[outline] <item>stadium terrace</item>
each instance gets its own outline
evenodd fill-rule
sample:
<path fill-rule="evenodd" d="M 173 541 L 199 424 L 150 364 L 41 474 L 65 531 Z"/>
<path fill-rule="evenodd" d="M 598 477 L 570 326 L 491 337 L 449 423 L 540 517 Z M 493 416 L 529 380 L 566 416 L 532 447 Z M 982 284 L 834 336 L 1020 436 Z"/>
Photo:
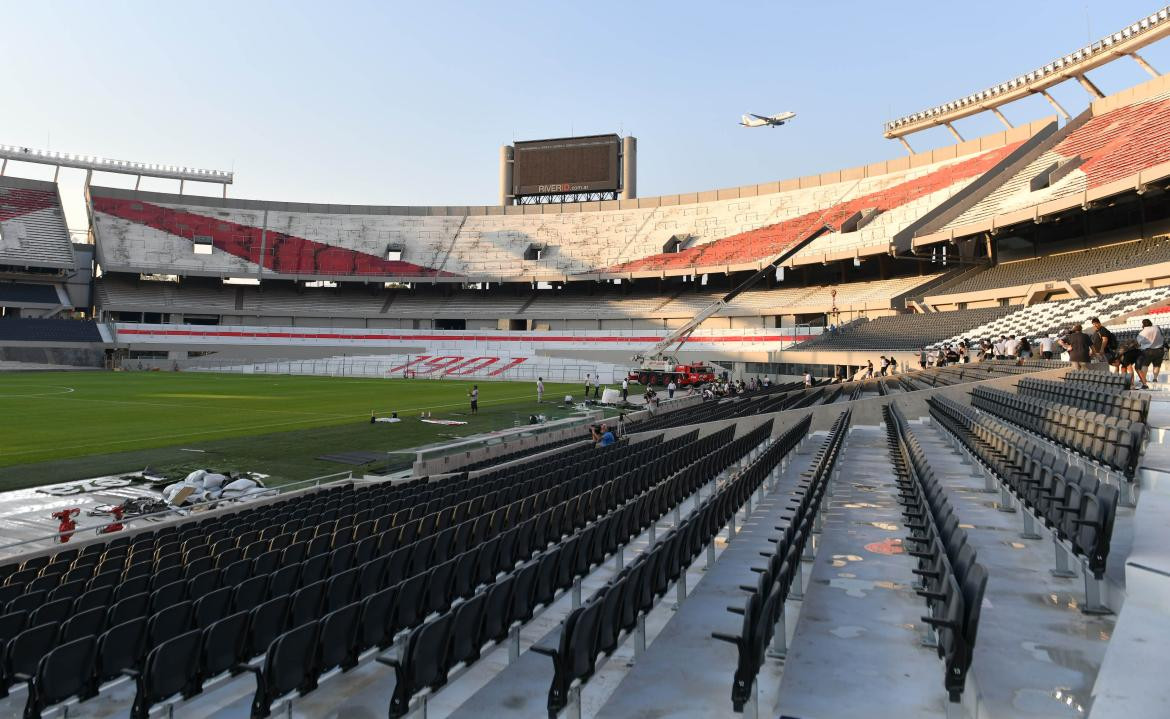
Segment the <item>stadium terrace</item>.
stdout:
<path fill-rule="evenodd" d="M 640 717 L 1166 717 L 1165 647 L 1170 646 L 1170 389 L 1162 366 L 1170 338 L 1170 81 L 1138 54 L 1167 35 L 1166 8 L 1012 80 L 886 122 L 882 131 L 909 152 L 895 159 L 758 184 L 649 197 L 637 194 L 638 140 L 617 134 L 519 141 L 499 148 L 499 204 L 478 206 L 346 205 L 228 197 L 233 172 L 0 145 L 0 641 L 0 715 L 33 717 Z M 1087 75 L 1112 61 L 1137 63 L 1150 77 L 1116 94 L 1105 95 Z M 59 168 L 84 169 L 85 228 L 68 228 Z M 1012 125 L 999 108 L 1037 94 L 1057 112 Z M 916 153 L 906 138 L 929 127 L 947 127 L 955 143 Z M 965 139 L 953 123 L 986 112 L 1004 124 L 997 132 Z M 1066 110 L 1047 91 L 1065 81 L 1084 88 L 1085 106 Z M 743 125 L 799 128 L 792 112 Z"/>

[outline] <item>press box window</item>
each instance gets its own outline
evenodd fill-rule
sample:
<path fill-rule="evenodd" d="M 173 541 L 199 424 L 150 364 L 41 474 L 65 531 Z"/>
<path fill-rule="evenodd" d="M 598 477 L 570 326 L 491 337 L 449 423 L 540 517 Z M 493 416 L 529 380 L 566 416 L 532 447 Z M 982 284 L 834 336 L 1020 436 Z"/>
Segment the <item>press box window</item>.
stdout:
<path fill-rule="evenodd" d="M 193 253 L 199 255 L 208 255 L 212 254 L 213 248 L 212 238 L 210 236 L 198 235 L 193 238 Z"/>

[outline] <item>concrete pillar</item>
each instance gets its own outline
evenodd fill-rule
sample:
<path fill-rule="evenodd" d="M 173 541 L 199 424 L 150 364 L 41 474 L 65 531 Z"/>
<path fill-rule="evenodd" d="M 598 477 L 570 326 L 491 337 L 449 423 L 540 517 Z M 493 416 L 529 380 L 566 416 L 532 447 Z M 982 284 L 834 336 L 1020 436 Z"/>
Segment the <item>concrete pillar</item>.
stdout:
<path fill-rule="evenodd" d="M 631 135 L 622 139 L 622 188 L 619 198 L 625 200 L 637 198 L 636 178 L 637 152 L 637 139 Z"/>
<path fill-rule="evenodd" d="M 514 149 L 512 145 L 502 145 L 500 151 L 500 158 L 499 179 L 500 183 L 499 194 L 499 205 L 504 206 L 513 204 L 514 197 L 512 193 L 513 185 Z"/>

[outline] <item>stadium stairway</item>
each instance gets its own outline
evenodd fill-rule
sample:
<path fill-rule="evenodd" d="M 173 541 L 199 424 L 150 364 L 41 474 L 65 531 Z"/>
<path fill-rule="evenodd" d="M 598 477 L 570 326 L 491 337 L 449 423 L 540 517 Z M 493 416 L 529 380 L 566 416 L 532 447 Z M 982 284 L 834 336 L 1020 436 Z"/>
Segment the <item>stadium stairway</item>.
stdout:
<path fill-rule="evenodd" d="M 915 638 L 927 608 L 913 590 L 913 565 L 901 552 L 902 525 L 884 432 L 878 427 L 855 426 L 850 434 L 826 518 L 816 562 L 812 570 L 801 616 L 784 662 L 773 711 L 767 716 L 855 716 L 903 718 L 942 716 L 945 697 L 942 681 L 943 667 L 934 649 L 921 646 Z M 833 677 L 830 691 L 826 691 L 826 677 Z M 890 686 L 900 687 L 896 693 L 883 690 Z"/>

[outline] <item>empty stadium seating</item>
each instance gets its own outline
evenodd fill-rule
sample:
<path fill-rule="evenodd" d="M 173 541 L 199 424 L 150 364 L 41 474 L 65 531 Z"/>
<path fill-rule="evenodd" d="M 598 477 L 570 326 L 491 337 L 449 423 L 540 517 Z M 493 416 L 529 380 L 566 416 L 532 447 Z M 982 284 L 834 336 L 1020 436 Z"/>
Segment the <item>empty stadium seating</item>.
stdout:
<path fill-rule="evenodd" d="M 945 230 L 987 221 L 993 216 L 1008 213 L 1064 198 L 1076 199 L 1077 193 L 1103 187 L 1113 182 L 1129 178 L 1141 171 L 1170 160 L 1170 143 L 1161 129 L 1170 117 L 1170 98 L 1164 95 L 1156 95 L 1095 115 L 1072 130 L 1050 150 L 1043 153 L 987 196 L 946 225 Z M 1032 189 L 1033 180 L 1052 168 L 1080 157 L 1081 163 L 1056 182 Z"/>
<path fill-rule="evenodd" d="M 968 329 L 1008 315 L 1016 309 L 1012 307 L 989 308 L 929 313 L 909 313 L 854 322 L 839 327 L 835 332 L 823 334 L 800 343 L 799 349 L 819 349 L 840 350 L 863 349 L 888 350 L 914 350 L 934 344 L 957 334 L 963 334 Z"/>
<path fill-rule="evenodd" d="M 663 443 L 660 436 L 628 446 L 571 448 L 468 480 L 464 474 L 436 483 L 345 485 L 231 514 L 118 537 L 0 567 L 4 664 L 0 690 L 27 681 L 30 713 L 65 699 L 94 697 L 111 680 L 127 674 L 138 684 L 131 717 L 145 717 L 152 705 L 196 696 L 207 682 L 249 671 L 257 680 L 252 716 L 266 716 L 272 703 L 291 691 L 312 692 L 321 673 L 354 666 L 360 653 L 389 646 L 396 634 L 408 630 L 392 714 L 408 707 L 412 693 L 442 680 L 435 674 L 421 684 L 412 680 L 427 661 L 432 671 L 473 660 L 484 642 L 503 641 L 514 622 L 523 622 L 585 572 L 766 437 L 771 424 L 732 443 L 733 427 L 697 440 L 697 431 Z M 460 654 L 446 654 L 444 633 L 451 622 L 467 640 Z M 463 627 L 483 627 L 479 640 Z"/>
<path fill-rule="evenodd" d="M 1165 236 L 1160 236 L 1096 249 L 1052 254 L 1040 258 L 1002 263 L 939 291 L 945 302 L 946 295 L 1028 285 L 1051 280 L 1075 278 L 1112 271 L 1133 268 L 1170 261 L 1170 240 Z"/>
<path fill-rule="evenodd" d="M 1023 520 L 1023 537 L 1037 540 L 1037 523 L 1049 531 L 1056 546 L 1056 572 L 1059 576 L 1074 577 L 1068 562 L 1069 556 L 1079 557 L 1085 566 L 1084 576 L 1086 600 L 1080 609 L 1087 613 L 1110 613 L 1103 603 L 1101 583 L 1105 573 L 1119 498 L 1118 488 L 1094 477 L 1061 451 L 987 415 L 982 415 L 949 399 L 935 397 L 928 400 L 931 415 L 977 461 L 984 467 L 988 477 L 1000 489 L 1000 506 L 1006 511 L 1014 511 L 1013 503 L 1018 504 Z"/>
<path fill-rule="evenodd" d="M 55 183 L 0 176 L 0 265 L 72 269 L 75 263 L 74 254 Z"/>
<path fill-rule="evenodd" d="M 96 322 L 85 320 L 18 318 L 0 318 L 0 342 L 41 342 L 45 343 L 64 342 L 79 342 L 86 343 L 101 342 L 102 338 Z"/>
<path fill-rule="evenodd" d="M 278 282 L 259 286 L 217 284 L 213 281 L 145 281 L 112 274 L 100 278 L 96 284 L 97 304 L 108 311 L 216 314 L 231 316 L 411 318 L 516 318 L 532 320 L 690 318 L 717 300 L 723 293 L 711 291 L 674 293 L 624 292 L 611 286 L 589 286 L 587 291 L 571 285 L 561 290 L 542 290 L 519 294 L 466 290 L 448 293 L 427 288 L 373 291 L 354 287 L 296 289 Z M 828 312 L 834 307 L 845 313 L 890 308 L 892 299 L 936 278 L 937 274 L 839 285 L 762 289 L 746 291 L 718 313 L 720 317 L 762 316 L 798 312 Z"/>
<path fill-rule="evenodd" d="M 959 158 L 810 187 L 728 199 L 645 208 L 538 214 L 467 214 L 466 208 L 438 208 L 420 213 L 401 208 L 303 206 L 302 211 L 280 202 L 263 211 L 255 202 L 239 202 L 94 188 L 95 229 L 103 265 L 111 270 L 250 276 L 263 272 L 286 276 L 485 277 L 568 276 L 609 271 L 712 269 L 770 259 L 785 246 L 826 222 L 838 225 L 860 210 L 879 210 L 868 223 L 854 231 L 829 233 L 802 251 L 796 262 L 819 262 L 826 253 L 861 251 L 886 253 L 894 237 L 924 213 L 963 189 L 1014 149 L 1018 143 Z M 687 237 L 687 247 L 678 253 L 660 254 L 664 243 L 671 236 Z M 540 259 L 525 259 L 525 253 L 534 243 L 546 247 Z M 193 254 L 195 241 L 213 246 L 212 254 Z M 402 260 L 386 260 L 390 247 L 400 248 Z"/>
<path fill-rule="evenodd" d="M 842 193 L 830 205 L 821 205 L 782 221 L 674 253 L 663 253 L 613 265 L 610 271 L 628 271 L 733 265 L 758 260 L 769 260 L 826 224 L 836 231 L 815 240 L 800 253 L 807 257 L 872 244 L 890 245 L 894 233 L 909 220 L 911 214 L 920 214 L 929 206 L 915 201 L 928 197 L 931 204 L 936 204 L 957 192 L 972 180 L 988 171 L 1017 147 L 1016 143 L 952 163 L 941 163 L 928 171 L 891 178 L 893 182 L 875 190 L 864 190 L 859 183 L 852 188 L 846 182 Z M 855 214 L 867 210 L 877 210 L 877 218 L 853 237 L 839 232 L 842 223 Z M 899 220 L 891 221 L 891 216 L 897 216 Z"/>

